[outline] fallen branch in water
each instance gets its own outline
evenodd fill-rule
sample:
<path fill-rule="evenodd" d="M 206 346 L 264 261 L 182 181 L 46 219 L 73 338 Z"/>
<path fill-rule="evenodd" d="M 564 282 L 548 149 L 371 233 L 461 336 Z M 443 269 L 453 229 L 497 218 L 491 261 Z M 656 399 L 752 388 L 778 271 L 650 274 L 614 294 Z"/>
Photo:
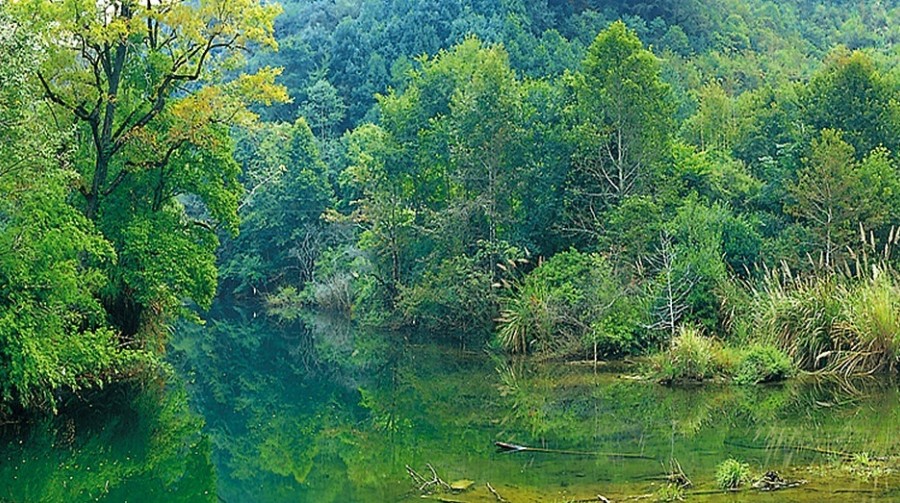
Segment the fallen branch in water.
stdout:
<path fill-rule="evenodd" d="M 693 486 L 692 482 L 685 473 L 682 467 L 676 458 L 672 457 L 670 460 L 670 469 L 666 478 L 667 482 L 674 484 L 684 490 Z"/>
<path fill-rule="evenodd" d="M 425 465 L 431 472 L 432 476 L 432 480 L 429 480 L 418 473 L 408 465 L 406 465 L 406 470 L 415 483 L 419 485 L 418 490 L 424 493 L 429 493 L 437 489 L 443 489 L 449 492 L 451 489 L 450 485 L 441 479 L 440 479 L 432 465 L 429 463 Z"/>
<path fill-rule="evenodd" d="M 541 448 L 532 447 L 497 441 L 495 444 L 499 451 L 512 453 L 517 452 L 530 452 L 556 454 L 569 455 L 596 456 L 617 457 L 631 459 L 642 459 L 655 460 L 656 458 L 640 454 L 585 451 L 564 450 Z"/>
<path fill-rule="evenodd" d="M 807 484 L 809 481 L 803 479 L 790 481 L 783 479 L 776 471 L 768 471 L 763 477 L 756 481 L 751 486 L 752 488 L 761 491 L 774 491 L 793 488 Z"/>
<path fill-rule="evenodd" d="M 486 483 L 486 486 L 488 489 L 495 497 L 499 503 L 510 503 L 509 501 L 504 498 L 494 489 L 490 483 Z"/>

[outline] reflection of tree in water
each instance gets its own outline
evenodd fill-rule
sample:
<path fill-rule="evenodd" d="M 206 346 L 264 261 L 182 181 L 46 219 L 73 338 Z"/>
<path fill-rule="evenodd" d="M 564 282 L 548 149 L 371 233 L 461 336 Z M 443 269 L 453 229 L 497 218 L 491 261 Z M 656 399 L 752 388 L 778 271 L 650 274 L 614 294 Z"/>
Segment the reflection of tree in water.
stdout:
<path fill-rule="evenodd" d="M 210 460 L 210 439 L 200 433 L 203 419 L 188 410 L 186 393 L 175 384 L 163 389 L 155 384 L 141 390 L 119 385 L 98 392 L 87 401 L 74 400 L 56 416 L 36 419 L 31 424 L 6 426 L 0 438 L 0 477 L 4 481 L 0 488 L 0 501 L 11 502 L 66 501 L 139 501 L 156 502 L 183 501 L 187 502 L 216 501 L 216 475 Z"/>
<path fill-rule="evenodd" d="M 324 318 L 305 316 L 295 322 L 279 324 L 251 312 L 220 308 L 207 324 L 183 326 L 174 338 L 172 355 L 181 372 L 193 379 L 192 394 L 207 418 L 207 427 L 216 448 L 214 458 L 220 471 L 220 494 L 226 501 L 297 501 L 298 494 L 316 501 L 339 501 L 348 499 L 349 484 L 336 483 L 347 475 L 340 454 L 355 440 L 347 434 L 348 426 L 366 420 L 366 411 L 359 406 L 359 369 L 372 364 L 366 349 L 356 342 L 357 336 L 348 325 Z M 327 469 L 319 470 L 317 465 L 326 465 Z M 334 478 L 328 484 L 322 478 Z"/>
<path fill-rule="evenodd" d="M 207 418 L 207 427 L 215 448 L 213 458 L 219 470 L 220 494 L 226 501 L 390 501 L 400 499 L 409 489 L 405 464 L 440 463 L 449 477 L 455 473 L 450 466 L 462 473 L 464 461 L 474 454 L 485 461 L 490 457 L 493 409 L 488 398 L 494 394 L 493 375 L 483 356 L 458 359 L 435 347 L 410 345 L 393 336 L 366 333 L 339 320 L 305 314 L 295 323 L 280 324 L 236 310 L 220 311 L 204 326 L 183 326 L 172 343 L 172 358 L 183 375 L 190 376 L 192 396 Z"/>
<path fill-rule="evenodd" d="M 688 469 L 709 472 L 729 454 L 756 460 L 762 464 L 780 467 L 822 459 L 822 451 L 893 453 L 900 449 L 895 433 L 900 418 L 896 385 L 873 379 L 840 382 L 794 380 L 781 385 L 751 386 L 706 385 L 702 387 L 665 387 L 652 383 L 619 378 L 616 374 L 598 374 L 564 365 L 502 364 L 497 367 L 500 382 L 499 391 L 506 408 L 503 424 L 510 432 L 519 431 L 518 443 L 561 449 L 648 454 L 665 460 L 674 455 Z M 604 458 L 597 463 L 601 472 L 628 471 L 629 467 L 616 468 Z"/>
<path fill-rule="evenodd" d="M 492 443 L 499 440 L 563 449 L 646 454 L 664 461 L 674 455 L 688 472 L 710 475 L 727 454 L 778 466 L 810 459 L 774 446 L 803 442 L 816 446 L 825 438 L 834 446 L 853 438 L 874 449 L 885 446 L 897 420 L 891 401 L 896 393 L 872 389 L 851 405 L 843 388 L 794 381 L 781 386 L 673 388 L 629 380 L 575 366 L 525 361 L 494 369 L 495 362 L 481 354 L 404 342 L 396 335 L 365 334 L 347 323 L 304 314 L 296 323 L 280 324 L 234 310 L 220 313 L 204 326 L 183 327 L 173 341 L 172 356 L 178 368 L 193 382 L 190 391 L 206 418 L 219 478 L 219 494 L 227 501 L 399 501 L 411 490 L 405 465 L 420 469 L 431 462 L 445 479 L 480 478 L 499 487 L 503 484 L 550 490 L 562 480 L 628 484 L 659 473 L 658 461 L 635 462 L 596 457 L 555 459 L 551 456 L 495 454 Z M 729 442 L 748 444 L 748 448 L 729 446 Z"/>

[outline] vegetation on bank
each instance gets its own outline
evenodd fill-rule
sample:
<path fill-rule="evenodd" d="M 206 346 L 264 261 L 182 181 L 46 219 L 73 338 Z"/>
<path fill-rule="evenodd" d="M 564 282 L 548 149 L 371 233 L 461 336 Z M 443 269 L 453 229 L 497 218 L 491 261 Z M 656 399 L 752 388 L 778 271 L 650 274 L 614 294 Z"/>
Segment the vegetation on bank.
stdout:
<path fill-rule="evenodd" d="M 210 306 L 221 276 L 224 293 L 252 301 L 267 298 L 281 315 L 310 306 L 368 324 L 476 347 L 488 344 L 513 352 L 596 359 L 659 352 L 717 351 L 717 344 L 755 348 L 711 363 L 669 362 L 662 373 L 705 375 L 708 366 L 727 365 L 737 381 L 754 382 L 784 376 L 782 351 L 799 369 L 843 373 L 895 371 L 898 360 L 895 259 L 879 249 L 898 240 L 898 79 L 891 57 L 900 9 L 878 3 L 848 10 L 828 0 L 653 2 L 486 2 L 471 0 L 392 2 L 285 2 L 284 8 L 260 0 L 99 4 L 88 0 L 24 0 L 0 5 L 0 134 L 0 413 L 56 407 L 60 394 L 157 373 L 173 319 Z"/>
<path fill-rule="evenodd" d="M 157 376 L 170 322 L 194 305 L 208 308 L 216 292 L 218 231 L 237 232 L 239 197 L 242 192 L 229 129 L 239 124 L 249 126 L 256 118 L 249 107 L 287 99 L 284 88 L 273 81 L 278 72 L 267 67 L 248 74 L 238 71 L 248 47 L 276 46 L 272 24 L 279 7 L 250 0 L 222 2 L 117 2 L 25 0 L 0 4 L 0 199 L 0 416 L 25 409 L 55 410 L 62 395 L 132 378 Z"/>
<path fill-rule="evenodd" d="M 319 140 L 320 154 L 328 147 L 343 153 L 330 161 L 336 203 L 318 223 L 342 238 L 320 243 L 323 250 L 311 274 L 293 278 L 294 287 L 262 279 L 259 287 L 275 289 L 269 300 L 283 308 L 287 293 L 298 291 L 295 302 L 339 312 L 362 323 L 416 330 L 468 346 L 489 343 L 511 352 L 596 360 L 656 352 L 653 373 L 664 383 L 726 375 L 741 383 L 776 382 L 800 370 L 849 374 L 893 371 L 898 363 L 894 259 L 891 252 L 900 218 L 895 210 L 900 184 L 891 132 L 900 127 L 894 76 L 879 69 L 874 53 L 835 47 L 808 79 L 767 81 L 743 90 L 710 80 L 686 91 L 676 88 L 671 60 L 656 56 L 623 22 L 613 22 L 586 47 L 581 62 L 561 74 L 536 78 L 515 71 L 507 48 L 469 37 L 453 48 L 415 62 L 397 87 L 378 97 L 371 121 L 346 132 L 338 146 Z"/>

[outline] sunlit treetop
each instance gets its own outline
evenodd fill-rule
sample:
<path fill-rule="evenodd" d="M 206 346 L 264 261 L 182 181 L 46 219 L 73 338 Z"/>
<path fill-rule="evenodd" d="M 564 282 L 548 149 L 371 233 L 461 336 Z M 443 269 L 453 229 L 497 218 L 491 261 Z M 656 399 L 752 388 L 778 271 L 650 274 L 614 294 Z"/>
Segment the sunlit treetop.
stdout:
<path fill-rule="evenodd" d="M 87 215 L 93 216 L 101 198 L 113 192 L 129 172 L 161 166 L 179 148 L 189 144 L 204 148 L 216 148 L 216 136 L 208 128 L 256 120 L 248 106 L 288 100 L 286 90 L 273 82 L 281 70 L 265 67 L 252 74 L 238 73 L 246 54 L 261 46 L 276 48 L 273 21 L 280 12 L 280 6 L 253 0 L 208 0 L 192 1 L 170 0 L 123 1 L 71 0 L 19 0 L 9 4 L 14 16 L 41 35 L 48 54 L 37 75 L 47 98 L 89 126 L 94 152 L 89 164 L 81 168 Z M 137 153 L 154 154 L 141 158 Z"/>

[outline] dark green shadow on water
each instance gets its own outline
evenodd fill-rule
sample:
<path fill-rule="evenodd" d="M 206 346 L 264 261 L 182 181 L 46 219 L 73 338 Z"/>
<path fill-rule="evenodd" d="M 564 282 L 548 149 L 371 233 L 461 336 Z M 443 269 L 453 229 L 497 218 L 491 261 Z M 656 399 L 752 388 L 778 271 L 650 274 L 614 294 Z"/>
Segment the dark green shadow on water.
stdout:
<path fill-rule="evenodd" d="M 430 463 L 444 480 L 471 479 L 474 488 L 450 498 L 466 502 L 496 501 L 487 483 L 512 502 L 569 501 L 602 494 L 615 501 L 658 491 L 670 459 L 677 459 L 695 485 L 688 501 L 894 501 L 900 481 L 890 462 L 873 469 L 847 469 L 848 462 L 823 452 L 868 453 L 872 458 L 900 453 L 900 408 L 896 383 L 871 379 L 847 384 L 799 380 L 777 386 L 668 388 L 613 373 L 595 372 L 591 365 L 535 364 L 450 348 L 410 344 L 402 335 L 366 333 L 340 322 L 310 315 L 297 323 L 277 324 L 256 313 L 219 305 L 205 325 L 180 325 L 170 346 L 170 359 L 177 372 L 176 382 L 150 389 L 108 389 L 91 408 L 78 400 L 56 417 L 4 428 L 2 445 L 0 502 L 65 501 L 385 502 L 422 500 L 405 466 L 428 475 Z M 715 467 L 729 457 L 747 462 L 758 476 L 773 469 L 787 478 L 810 480 L 803 487 L 770 494 L 751 492 L 728 494 L 715 491 Z M 500 453 L 494 447 L 495 440 L 560 450 L 639 454 L 652 459 L 528 452 Z"/>

